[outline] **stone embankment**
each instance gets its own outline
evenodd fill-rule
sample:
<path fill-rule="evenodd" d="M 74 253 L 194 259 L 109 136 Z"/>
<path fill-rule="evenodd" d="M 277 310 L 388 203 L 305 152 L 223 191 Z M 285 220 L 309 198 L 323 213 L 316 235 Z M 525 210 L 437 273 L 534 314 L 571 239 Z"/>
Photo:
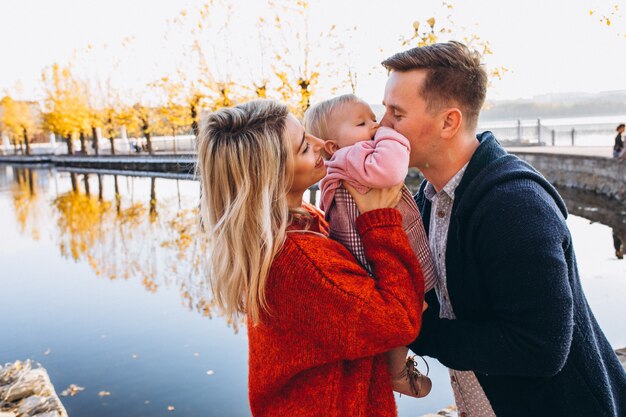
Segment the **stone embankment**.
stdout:
<path fill-rule="evenodd" d="M 622 202 L 626 202 L 626 161 L 620 162 L 610 157 L 610 148 L 605 151 L 602 156 L 593 148 L 586 149 L 582 147 L 570 148 L 537 147 L 533 148 L 508 148 L 509 153 L 513 153 L 533 166 L 539 171 L 552 183 L 557 186 L 572 188 L 594 192 Z"/>
<path fill-rule="evenodd" d="M 46 370 L 38 364 L 28 360 L 24 362 L 18 361 L 0 367 L 0 417 L 67 417 L 67 412 L 58 397 L 48 375 Z"/>

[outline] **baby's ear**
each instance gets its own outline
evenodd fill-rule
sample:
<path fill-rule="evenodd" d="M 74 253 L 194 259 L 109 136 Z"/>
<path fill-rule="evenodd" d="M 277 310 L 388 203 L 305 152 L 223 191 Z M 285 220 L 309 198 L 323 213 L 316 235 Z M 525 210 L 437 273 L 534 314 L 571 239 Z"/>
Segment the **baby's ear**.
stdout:
<path fill-rule="evenodd" d="M 324 143 L 324 151 L 330 158 L 339 148 L 335 140 L 326 140 Z"/>

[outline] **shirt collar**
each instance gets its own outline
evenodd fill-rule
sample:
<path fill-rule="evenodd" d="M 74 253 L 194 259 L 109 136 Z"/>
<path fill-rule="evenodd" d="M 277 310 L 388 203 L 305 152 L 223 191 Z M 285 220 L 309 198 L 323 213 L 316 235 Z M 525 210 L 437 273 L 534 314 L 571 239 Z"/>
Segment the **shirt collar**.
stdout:
<path fill-rule="evenodd" d="M 454 200 L 454 194 L 456 189 L 460 183 L 467 168 L 469 161 L 454 175 L 442 189 L 438 194 L 431 182 L 428 182 L 424 190 L 424 194 L 427 199 L 431 201 L 438 195 L 444 192 L 450 199 Z"/>

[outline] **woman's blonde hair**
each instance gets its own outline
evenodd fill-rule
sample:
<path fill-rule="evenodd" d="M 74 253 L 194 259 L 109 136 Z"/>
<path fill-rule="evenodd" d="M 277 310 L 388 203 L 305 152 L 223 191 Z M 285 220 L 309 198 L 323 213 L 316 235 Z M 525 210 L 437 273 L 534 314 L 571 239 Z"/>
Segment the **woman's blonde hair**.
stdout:
<path fill-rule="evenodd" d="M 269 270 L 274 257 L 283 245 L 289 220 L 289 211 L 286 197 L 291 180 L 289 167 L 292 162 L 289 143 L 285 133 L 286 121 L 289 113 L 286 105 L 270 100 L 257 100 L 230 108 L 224 108 L 208 116 L 200 133 L 197 165 L 202 187 L 200 210 L 203 226 L 208 235 L 210 250 L 209 277 L 214 299 L 230 320 L 247 312 L 255 324 L 259 322 L 261 314 L 267 307 L 264 291 Z"/>
<path fill-rule="evenodd" d="M 332 139 L 333 133 L 330 131 L 329 124 L 332 112 L 345 104 L 351 103 L 364 102 L 360 98 L 353 94 L 345 94 L 318 103 L 310 107 L 305 113 L 303 123 L 306 132 L 323 140 L 327 140 Z"/>

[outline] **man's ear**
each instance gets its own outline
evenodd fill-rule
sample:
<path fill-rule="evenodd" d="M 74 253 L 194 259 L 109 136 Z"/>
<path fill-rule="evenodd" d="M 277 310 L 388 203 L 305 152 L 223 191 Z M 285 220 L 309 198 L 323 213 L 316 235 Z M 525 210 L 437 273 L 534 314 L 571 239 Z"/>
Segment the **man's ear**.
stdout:
<path fill-rule="evenodd" d="M 442 115 L 443 120 L 441 134 L 442 137 L 448 139 L 454 137 L 460 128 L 463 120 L 462 112 L 457 108 L 448 108 Z"/>
<path fill-rule="evenodd" d="M 325 140 L 323 148 L 326 154 L 330 157 L 336 152 L 339 148 L 336 141 L 332 140 Z"/>

